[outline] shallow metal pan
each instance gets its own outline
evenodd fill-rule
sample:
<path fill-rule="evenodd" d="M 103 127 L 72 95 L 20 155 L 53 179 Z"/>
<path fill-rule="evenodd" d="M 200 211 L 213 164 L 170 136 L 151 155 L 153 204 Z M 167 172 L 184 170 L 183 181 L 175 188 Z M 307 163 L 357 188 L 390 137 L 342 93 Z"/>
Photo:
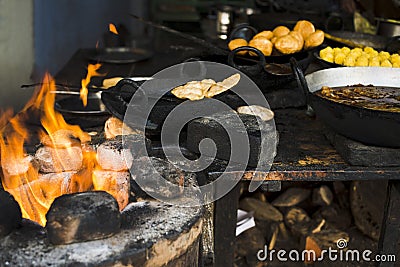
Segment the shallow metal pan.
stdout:
<path fill-rule="evenodd" d="M 400 148 L 400 112 L 393 112 L 376 110 L 340 103 L 318 96 L 315 92 L 319 90 L 324 86 L 335 87 L 344 87 L 349 85 L 360 84 L 379 86 L 392 87 L 400 88 L 400 68 L 366 67 L 349 67 L 333 68 L 317 71 L 311 74 L 305 76 L 294 60 L 291 60 L 292 66 L 300 87 L 304 90 L 308 103 L 315 111 L 317 118 L 321 119 L 323 123 L 338 133 L 354 140 L 370 145 Z"/>

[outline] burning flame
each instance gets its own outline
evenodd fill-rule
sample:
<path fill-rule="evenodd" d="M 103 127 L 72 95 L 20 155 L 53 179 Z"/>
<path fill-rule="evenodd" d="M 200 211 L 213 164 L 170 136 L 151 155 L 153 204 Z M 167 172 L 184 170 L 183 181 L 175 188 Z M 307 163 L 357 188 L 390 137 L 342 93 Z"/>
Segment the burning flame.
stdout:
<path fill-rule="evenodd" d="M 87 86 L 88 86 L 90 82 L 92 77 L 96 76 L 100 76 L 103 75 L 97 72 L 97 71 L 101 66 L 101 64 L 97 63 L 99 64 L 89 64 L 87 69 L 88 69 L 87 75 L 85 79 L 82 79 L 81 84 L 80 97 L 84 106 L 86 107 L 87 105 L 87 100 L 88 90 Z"/>
<path fill-rule="evenodd" d="M 109 25 L 109 31 L 117 35 L 118 35 L 118 32 L 115 25 L 111 23 Z"/>
<path fill-rule="evenodd" d="M 0 117 L 0 159 L 2 171 L 1 181 L 5 190 L 12 194 L 21 207 L 23 217 L 35 221 L 44 227 L 46 223 L 46 214 L 55 198 L 65 194 L 95 190 L 93 172 L 99 168 L 96 157 L 96 152 L 87 144 L 91 139 L 88 133 L 84 132 L 79 126 L 67 124 L 62 115 L 54 110 L 55 94 L 52 93 L 56 88 L 54 79 L 47 73 L 44 78 L 42 87 L 37 89 L 22 111 L 13 117 L 12 110 L 5 111 Z M 43 173 L 38 163 L 38 150 L 35 157 L 28 155 L 25 149 L 26 144 L 32 137 L 32 123 L 35 119 L 41 123 L 41 127 L 37 126 L 37 136 L 44 145 L 41 149 L 51 155 L 54 170 Z M 77 158 L 80 165 L 78 171 L 66 170 L 71 161 Z M 101 65 L 89 65 L 88 72 L 93 74 Z M 109 191 L 108 187 L 101 190 Z M 119 195 L 112 194 L 116 199 Z M 88 84 L 87 79 L 84 84 Z"/>

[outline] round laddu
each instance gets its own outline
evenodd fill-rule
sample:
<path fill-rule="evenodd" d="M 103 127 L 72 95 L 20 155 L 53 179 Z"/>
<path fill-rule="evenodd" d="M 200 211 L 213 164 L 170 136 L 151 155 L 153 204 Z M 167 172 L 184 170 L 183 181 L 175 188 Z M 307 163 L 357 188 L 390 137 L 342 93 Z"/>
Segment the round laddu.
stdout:
<path fill-rule="evenodd" d="M 118 171 L 122 171 L 130 169 L 133 161 L 133 157 L 129 149 L 125 149 L 121 141 L 115 140 L 109 140 L 101 144 L 97 149 L 97 160 L 102 169 L 107 170 Z"/>

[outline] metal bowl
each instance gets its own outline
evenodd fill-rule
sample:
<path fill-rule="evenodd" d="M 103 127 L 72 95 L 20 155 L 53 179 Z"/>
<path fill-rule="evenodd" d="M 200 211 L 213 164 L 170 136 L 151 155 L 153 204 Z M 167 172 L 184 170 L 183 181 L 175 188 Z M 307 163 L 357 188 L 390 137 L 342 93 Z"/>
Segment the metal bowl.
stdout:
<path fill-rule="evenodd" d="M 104 125 L 105 121 L 112 115 L 107 111 L 105 106 L 101 100 L 101 92 L 96 93 L 89 93 L 88 96 L 87 107 L 83 106 L 82 100 L 80 99 L 78 95 L 65 96 L 56 101 L 55 105 L 55 109 L 63 115 L 66 121 L 70 124 L 75 124 L 79 125 L 84 128 L 96 127 Z"/>

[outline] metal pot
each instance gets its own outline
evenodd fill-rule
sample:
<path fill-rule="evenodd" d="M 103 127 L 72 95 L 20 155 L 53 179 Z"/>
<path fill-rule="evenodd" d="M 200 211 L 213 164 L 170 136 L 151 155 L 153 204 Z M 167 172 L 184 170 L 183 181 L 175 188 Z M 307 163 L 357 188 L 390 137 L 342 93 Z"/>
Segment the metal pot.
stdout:
<path fill-rule="evenodd" d="M 378 24 L 377 25 L 377 31 L 378 35 L 389 36 L 387 37 L 399 36 L 400 34 L 400 20 L 387 19 L 381 18 L 376 18 Z"/>

